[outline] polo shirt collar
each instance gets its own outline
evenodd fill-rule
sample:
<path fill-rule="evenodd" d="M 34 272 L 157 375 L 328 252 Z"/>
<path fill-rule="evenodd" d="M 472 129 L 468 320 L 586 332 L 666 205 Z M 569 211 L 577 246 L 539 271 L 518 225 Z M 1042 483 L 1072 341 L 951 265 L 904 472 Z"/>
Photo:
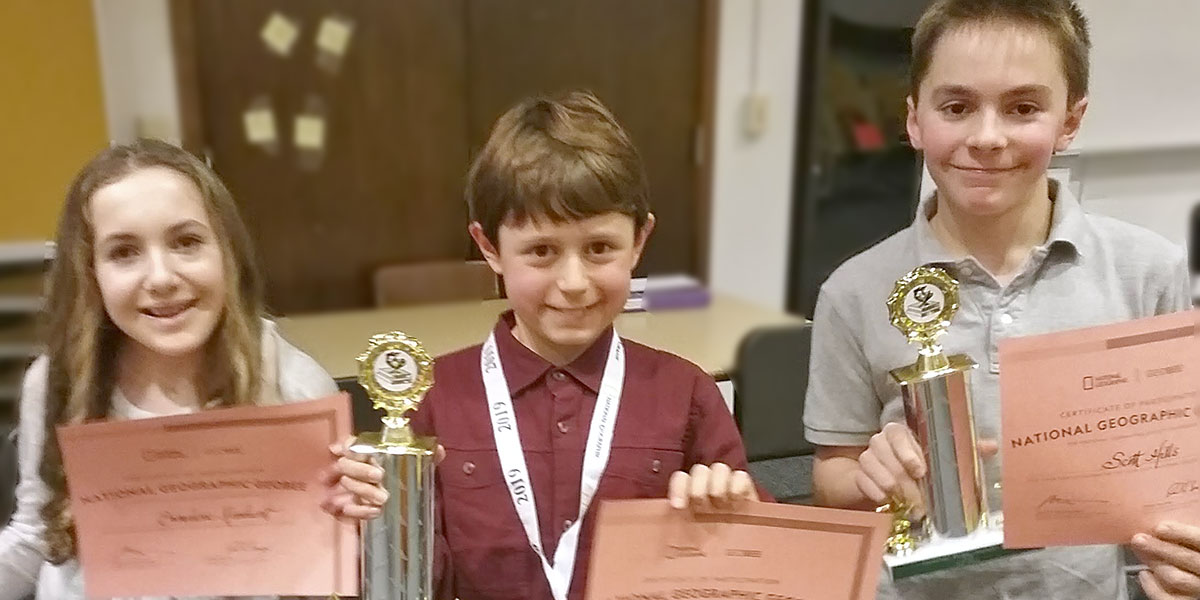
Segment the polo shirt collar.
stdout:
<path fill-rule="evenodd" d="M 494 330 L 498 351 L 501 357 L 504 373 L 514 399 L 524 390 L 542 380 L 549 371 L 556 369 L 554 365 L 527 347 L 514 337 L 512 332 L 515 322 L 515 315 L 511 309 L 501 315 Z M 589 348 L 573 361 L 560 369 L 597 394 L 607 361 L 609 348 L 614 331 L 611 324 Z"/>
<path fill-rule="evenodd" d="M 1060 246 L 1069 249 L 1077 255 L 1084 255 L 1086 251 L 1090 230 L 1084 211 L 1068 187 L 1051 178 L 1049 182 L 1049 191 L 1052 205 L 1051 228 L 1044 247 L 1050 249 Z M 955 256 L 943 246 L 934 233 L 930 221 L 936 210 L 936 191 L 921 201 L 912 226 L 914 232 L 917 255 L 920 264 L 957 264 L 966 257 Z"/>
<path fill-rule="evenodd" d="M 1078 200 L 1066 185 L 1062 185 L 1058 180 L 1050 179 L 1050 192 L 1054 207 L 1051 229 L 1047 241 L 1047 246 L 1064 245 L 1070 247 L 1077 254 L 1081 256 L 1087 254 L 1088 242 L 1092 239 L 1090 225 Z"/>

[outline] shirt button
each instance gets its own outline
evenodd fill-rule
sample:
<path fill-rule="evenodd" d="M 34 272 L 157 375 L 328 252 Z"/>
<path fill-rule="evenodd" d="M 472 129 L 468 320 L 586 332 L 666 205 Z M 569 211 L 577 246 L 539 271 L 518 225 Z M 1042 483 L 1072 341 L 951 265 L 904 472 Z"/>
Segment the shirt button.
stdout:
<path fill-rule="evenodd" d="M 560 433 L 565 434 L 570 430 L 569 426 L 567 422 L 563 421 L 557 422 L 557 427 Z"/>
<path fill-rule="evenodd" d="M 469 476 L 472 475 L 475 469 L 475 463 L 467 461 L 463 463 L 462 467 L 463 473 Z"/>
<path fill-rule="evenodd" d="M 1004 325 L 1011 325 L 1015 319 L 1011 315 L 1007 313 L 1000 314 L 1000 322 Z"/>
<path fill-rule="evenodd" d="M 567 376 L 561 371 L 554 371 L 552 374 L 552 378 L 558 381 L 563 381 Z"/>
<path fill-rule="evenodd" d="M 563 530 L 564 532 L 568 530 L 572 525 L 573 524 L 572 520 L 568 519 L 563 521 Z"/>
<path fill-rule="evenodd" d="M 660 459 L 656 459 L 652 461 L 650 469 L 652 473 L 660 473 L 662 464 Z"/>

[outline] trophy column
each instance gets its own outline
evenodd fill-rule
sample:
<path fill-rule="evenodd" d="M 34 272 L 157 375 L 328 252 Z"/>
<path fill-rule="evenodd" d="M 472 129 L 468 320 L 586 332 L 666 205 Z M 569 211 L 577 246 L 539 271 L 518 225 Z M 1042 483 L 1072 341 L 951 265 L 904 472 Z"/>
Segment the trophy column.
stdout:
<path fill-rule="evenodd" d="M 358 358 L 360 365 L 359 381 L 366 389 L 375 407 L 384 409 L 383 431 L 360 434 L 351 450 L 370 456 L 385 470 L 382 484 L 389 494 L 380 517 L 363 523 L 362 536 L 363 600 L 429 600 L 433 594 L 432 566 L 434 530 L 434 461 L 436 438 L 415 436 L 408 424 L 406 414 L 417 407 L 424 394 L 432 385 L 432 360 L 417 341 L 398 331 L 373 336 L 367 351 Z"/>

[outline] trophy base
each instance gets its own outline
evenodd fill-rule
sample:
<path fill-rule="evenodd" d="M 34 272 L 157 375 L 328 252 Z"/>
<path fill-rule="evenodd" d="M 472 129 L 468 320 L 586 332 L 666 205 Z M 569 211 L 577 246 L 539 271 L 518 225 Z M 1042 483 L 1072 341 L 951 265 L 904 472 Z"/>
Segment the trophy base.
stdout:
<path fill-rule="evenodd" d="M 963 537 L 934 539 L 919 545 L 913 550 L 903 555 L 885 555 L 884 560 L 890 579 L 894 581 L 911 577 L 978 564 L 990 560 L 1031 551 L 1027 549 L 1004 549 L 1003 544 L 1003 530 L 998 528 L 982 528 L 969 535 Z"/>

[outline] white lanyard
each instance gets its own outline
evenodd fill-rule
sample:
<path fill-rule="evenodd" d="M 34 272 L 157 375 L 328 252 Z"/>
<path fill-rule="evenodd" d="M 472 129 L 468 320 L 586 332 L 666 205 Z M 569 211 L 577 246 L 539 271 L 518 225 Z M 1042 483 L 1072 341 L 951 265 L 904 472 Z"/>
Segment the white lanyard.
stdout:
<path fill-rule="evenodd" d="M 538 556 L 555 600 L 566 600 L 573 572 L 582 522 L 609 458 L 613 433 L 623 387 L 625 371 L 625 358 L 622 343 L 614 331 L 591 422 L 582 470 L 579 515 L 559 539 L 552 566 L 548 561 L 542 547 L 535 499 L 518 431 L 509 388 L 503 372 L 493 332 L 484 344 L 481 354 L 481 367 L 498 455 L 512 501 L 531 546 Z"/>

